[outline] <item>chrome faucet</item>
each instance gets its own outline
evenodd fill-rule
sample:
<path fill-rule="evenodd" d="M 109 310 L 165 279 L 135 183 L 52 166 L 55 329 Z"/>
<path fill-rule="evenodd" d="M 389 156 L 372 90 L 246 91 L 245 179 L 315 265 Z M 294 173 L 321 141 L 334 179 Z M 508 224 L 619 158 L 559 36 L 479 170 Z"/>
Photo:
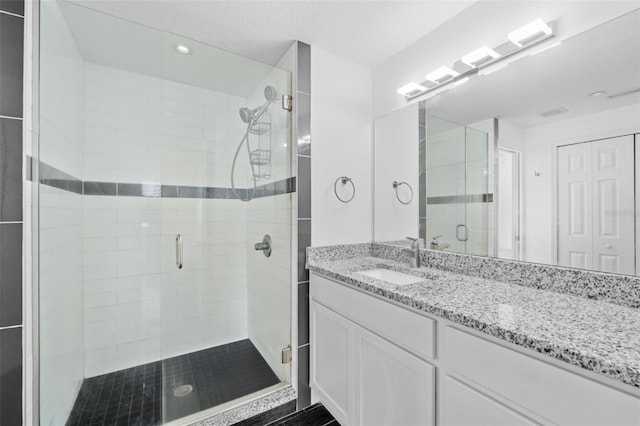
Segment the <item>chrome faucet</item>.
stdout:
<path fill-rule="evenodd" d="M 420 242 L 419 238 L 405 237 L 409 240 L 412 241 L 411 245 L 411 249 L 403 249 L 403 253 L 410 255 L 409 262 L 411 267 L 418 268 L 420 267 Z"/>

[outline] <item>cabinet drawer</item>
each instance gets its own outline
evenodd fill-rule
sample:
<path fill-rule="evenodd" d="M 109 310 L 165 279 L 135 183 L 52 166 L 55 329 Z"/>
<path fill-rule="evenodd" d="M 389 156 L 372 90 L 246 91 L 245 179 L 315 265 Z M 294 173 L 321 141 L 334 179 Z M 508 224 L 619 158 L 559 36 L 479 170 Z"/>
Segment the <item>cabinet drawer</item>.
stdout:
<path fill-rule="evenodd" d="M 442 392 L 441 401 L 441 412 L 440 417 L 442 426 L 515 426 L 520 425 L 535 426 L 535 423 L 503 405 L 450 376 L 446 376 L 441 387 Z"/>
<path fill-rule="evenodd" d="M 627 394 L 560 368 L 456 329 L 447 326 L 443 328 L 441 344 L 441 358 L 448 368 L 489 390 L 542 417 L 559 424 L 586 425 L 640 425 L 640 400 Z"/>
<path fill-rule="evenodd" d="M 312 274 L 310 293 L 312 299 L 317 301 L 350 319 L 367 329 L 377 334 L 420 357 L 427 359 L 435 359 L 435 348 L 434 335 L 435 321 L 419 314 L 405 309 L 390 302 L 378 299 L 314 274 Z"/>

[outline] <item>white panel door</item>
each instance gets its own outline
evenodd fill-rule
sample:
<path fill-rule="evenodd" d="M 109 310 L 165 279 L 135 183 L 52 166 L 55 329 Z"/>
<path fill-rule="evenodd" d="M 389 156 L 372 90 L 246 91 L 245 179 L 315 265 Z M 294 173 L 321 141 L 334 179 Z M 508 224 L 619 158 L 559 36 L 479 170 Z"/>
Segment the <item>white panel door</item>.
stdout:
<path fill-rule="evenodd" d="M 591 269 L 616 273 L 635 274 L 635 229 L 634 218 L 635 214 L 634 191 L 634 136 L 619 137 L 567 146 L 558 147 L 558 265 Z"/>
<path fill-rule="evenodd" d="M 587 143 L 558 147 L 558 265 L 591 269 L 593 256 L 592 249 L 593 242 L 592 207 L 591 145 Z"/>
<path fill-rule="evenodd" d="M 355 391 L 355 405 L 357 409 L 355 424 L 364 426 L 411 425 L 429 426 L 435 423 L 435 367 L 381 338 L 358 327 L 356 334 L 355 355 L 356 380 Z"/>
<path fill-rule="evenodd" d="M 319 394 L 323 403 L 341 425 L 353 425 L 352 413 L 353 385 L 352 375 L 353 369 L 352 365 L 353 353 L 354 326 L 350 321 L 319 304 L 312 300 L 310 308 L 311 357 L 311 388 Z"/>
<path fill-rule="evenodd" d="M 633 136 L 629 135 L 590 143 L 592 147 L 593 195 L 593 269 L 608 272 L 628 274 L 635 274 L 635 239 L 634 218 L 635 214 L 634 189 L 634 145 Z"/>

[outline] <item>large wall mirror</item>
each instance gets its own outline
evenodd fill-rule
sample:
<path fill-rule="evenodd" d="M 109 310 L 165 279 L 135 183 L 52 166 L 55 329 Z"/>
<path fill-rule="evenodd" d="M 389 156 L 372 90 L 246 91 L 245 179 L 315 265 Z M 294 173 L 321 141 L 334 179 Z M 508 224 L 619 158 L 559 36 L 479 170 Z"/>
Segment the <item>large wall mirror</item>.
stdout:
<path fill-rule="evenodd" d="M 560 42 L 550 40 L 547 47 L 482 75 L 473 76 L 468 82 L 375 120 L 374 189 L 374 241 L 394 241 L 417 235 L 425 240 L 426 248 L 633 275 L 640 274 L 640 229 L 635 220 L 640 214 L 640 13 L 639 9 Z"/>

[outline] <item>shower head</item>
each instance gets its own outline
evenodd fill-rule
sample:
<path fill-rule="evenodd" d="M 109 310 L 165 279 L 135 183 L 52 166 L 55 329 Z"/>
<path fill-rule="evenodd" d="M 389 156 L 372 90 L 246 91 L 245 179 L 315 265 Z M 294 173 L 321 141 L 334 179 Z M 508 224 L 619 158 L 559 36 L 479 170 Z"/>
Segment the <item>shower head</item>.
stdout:
<path fill-rule="evenodd" d="M 277 90 L 272 86 L 266 86 L 264 90 L 264 94 L 266 101 L 263 105 L 252 110 L 246 107 L 240 108 L 239 112 L 241 119 L 244 123 L 257 122 L 264 114 L 271 103 L 274 102 L 277 96 Z"/>
<path fill-rule="evenodd" d="M 254 111 L 253 111 L 248 108 L 244 107 L 239 109 L 239 114 L 241 118 L 241 119 L 244 123 L 248 123 L 252 120 L 254 119 Z"/>
<path fill-rule="evenodd" d="M 270 102 L 276 101 L 275 100 L 277 96 L 277 92 L 276 89 L 272 86 L 269 85 L 265 87 L 264 91 L 264 95 L 267 101 Z"/>

